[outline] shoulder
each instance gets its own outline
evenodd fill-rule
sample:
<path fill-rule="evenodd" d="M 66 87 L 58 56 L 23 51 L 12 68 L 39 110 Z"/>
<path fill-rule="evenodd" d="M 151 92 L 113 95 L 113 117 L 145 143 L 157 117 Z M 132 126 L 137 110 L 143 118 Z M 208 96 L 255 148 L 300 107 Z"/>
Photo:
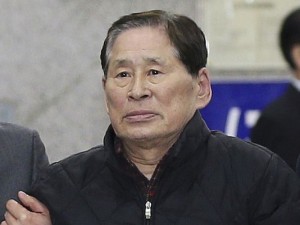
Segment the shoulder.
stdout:
<path fill-rule="evenodd" d="M 8 149 L 5 151 L 15 151 L 19 154 L 26 154 L 26 153 L 38 148 L 40 149 L 44 149 L 44 147 L 39 135 L 37 131 L 20 125 L 9 123 L 2 123 L 4 122 L 0 123 L 0 145 L 2 149 Z"/>
<path fill-rule="evenodd" d="M 17 136 L 20 135 L 32 135 L 34 133 L 38 133 L 34 130 L 17 124 L 9 123 L 0 122 L 0 134 L 3 135 Z"/>
<path fill-rule="evenodd" d="M 79 186 L 83 186 L 91 180 L 92 180 L 95 175 L 105 164 L 106 154 L 103 147 L 99 145 L 88 150 L 70 156 L 60 161 L 56 162 L 52 164 L 41 174 L 40 181 L 43 182 L 51 182 L 51 180 L 64 182 L 64 179 L 68 178 L 74 185 Z"/>
<path fill-rule="evenodd" d="M 57 163 L 61 166 L 61 168 L 67 171 L 71 174 L 73 174 L 71 173 L 77 174 L 81 171 L 89 170 L 94 171 L 96 166 L 98 168 L 102 166 L 106 158 L 106 152 L 104 151 L 104 147 L 101 145 L 94 147 L 90 149 L 70 156 L 64 159 Z"/>
<path fill-rule="evenodd" d="M 266 139 L 261 140 L 262 133 L 268 137 L 281 136 L 285 132 L 292 133 L 298 126 L 300 108 L 299 107 L 300 100 L 299 99 L 299 95 L 294 88 L 290 85 L 286 91 L 286 92 L 270 103 L 262 110 L 260 115 L 256 123 L 252 129 L 251 135 L 253 140 L 263 144 Z M 271 146 L 270 144 L 267 146 Z"/>
<path fill-rule="evenodd" d="M 258 154 L 259 158 L 263 158 L 267 159 L 271 157 L 272 157 L 273 153 L 271 151 L 264 147 L 260 145 L 254 143 L 250 141 L 241 139 L 237 137 L 229 136 L 221 132 L 215 131 L 213 131 L 211 136 L 212 136 L 211 140 L 215 142 L 218 144 L 223 146 L 224 147 L 220 149 L 222 149 L 228 153 L 233 153 L 238 155 L 242 154 L 243 155 L 248 155 L 254 157 Z"/>
<path fill-rule="evenodd" d="M 269 118 L 277 117 L 282 114 L 286 115 L 286 105 L 288 104 L 288 100 L 287 102 L 284 94 L 283 96 L 281 96 L 277 99 L 276 99 L 270 103 L 262 110 L 261 115 L 261 116 Z"/>
<path fill-rule="evenodd" d="M 262 146 L 249 141 L 244 140 L 234 137 L 228 136 L 220 132 L 214 132 L 212 135 L 211 140 L 213 148 L 222 160 L 227 161 L 232 169 L 241 172 L 238 174 L 249 174 L 258 175 L 267 168 L 273 164 L 281 161 L 282 166 L 286 166 L 282 160 L 274 153 L 268 149 Z"/>
<path fill-rule="evenodd" d="M 295 99 L 294 94 L 295 96 L 296 92 L 295 88 L 291 85 L 289 85 L 285 92 L 281 95 L 269 103 L 262 111 L 262 116 L 270 119 L 274 118 L 275 120 L 279 118 L 284 119 L 289 114 L 289 110 L 286 110 L 292 107 L 293 108 L 294 107 L 293 105 L 297 103 L 292 99 Z M 297 95 L 297 99 L 299 98 Z"/>
<path fill-rule="evenodd" d="M 97 176 L 101 171 L 105 165 L 106 154 L 104 151 L 102 146 L 97 146 L 90 149 L 73 155 L 58 162 L 52 164 L 42 172 L 37 180 L 32 187 L 30 195 L 31 194 L 39 199 L 54 211 L 58 212 L 67 207 L 71 201 L 79 198 L 78 192 L 91 185 Z"/>
<path fill-rule="evenodd" d="M 33 129 L 16 124 L 10 123 L 5 123 L 1 122 L 0 125 L 0 141 L 1 145 L 7 145 L 11 147 L 15 145 L 19 146 L 20 147 L 24 147 L 35 145 L 37 145 L 33 147 L 40 147 L 40 145 L 43 149 L 43 144 L 39 134 L 35 129 Z"/>
<path fill-rule="evenodd" d="M 213 153 L 212 158 L 217 158 L 217 164 L 215 159 L 214 162 L 216 167 L 220 169 L 217 171 L 223 171 L 223 173 L 230 174 L 230 179 L 235 179 L 236 183 L 246 191 L 246 190 L 250 191 L 253 187 L 258 187 L 258 184 L 267 182 L 272 180 L 275 181 L 284 181 L 288 176 L 290 180 L 295 180 L 297 177 L 293 170 L 275 153 L 264 147 L 257 144 L 234 137 L 227 136 L 219 132 L 215 132 L 211 134 L 210 149 Z M 291 181 L 298 184 L 297 181 Z"/>

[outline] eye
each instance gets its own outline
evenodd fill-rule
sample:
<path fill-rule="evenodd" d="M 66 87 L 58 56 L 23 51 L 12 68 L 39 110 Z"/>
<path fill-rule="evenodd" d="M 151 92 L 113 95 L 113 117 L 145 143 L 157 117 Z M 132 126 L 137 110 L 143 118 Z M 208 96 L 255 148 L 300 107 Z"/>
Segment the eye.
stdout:
<path fill-rule="evenodd" d="M 157 75 L 161 74 L 161 72 L 157 70 L 156 70 L 153 69 L 149 71 L 149 75 Z"/>
<path fill-rule="evenodd" d="M 129 73 L 127 72 L 122 72 L 118 73 L 116 77 L 118 78 L 122 78 L 129 77 Z"/>

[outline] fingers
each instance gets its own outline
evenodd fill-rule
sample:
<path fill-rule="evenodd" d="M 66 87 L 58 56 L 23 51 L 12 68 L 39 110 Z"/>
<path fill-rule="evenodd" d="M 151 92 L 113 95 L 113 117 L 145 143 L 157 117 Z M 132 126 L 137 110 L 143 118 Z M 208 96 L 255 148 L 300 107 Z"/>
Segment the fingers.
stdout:
<path fill-rule="evenodd" d="M 7 202 L 6 207 L 7 210 L 4 216 L 6 220 L 2 222 L 1 225 L 51 225 L 51 220 L 49 211 L 44 204 L 43 204 L 35 198 L 23 192 L 18 192 L 18 196 L 21 202 L 21 204 L 16 201 L 11 199 Z"/>
<path fill-rule="evenodd" d="M 33 212 L 45 214 L 49 215 L 49 212 L 46 206 L 34 197 L 27 194 L 21 191 L 19 193 L 18 191 L 18 196 L 23 205 L 25 206 Z"/>
<path fill-rule="evenodd" d="M 17 218 L 24 219 L 29 211 L 24 207 L 20 204 L 14 200 L 9 200 L 6 205 L 7 211 L 5 214 L 5 218 L 7 223 L 10 224 L 14 224 L 14 222 L 16 219 Z"/>
<path fill-rule="evenodd" d="M 12 214 L 7 211 L 4 215 L 5 221 L 1 223 L 1 225 L 5 224 L 4 225 L 8 224 L 6 225 L 11 225 L 18 224 L 17 220 L 16 218 L 12 216 Z"/>
<path fill-rule="evenodd" d="M 21 204 L 16 201 L 11 199 L 12 200 L 7 201 L 6 206 L 7 211 L 4 215 L 5 221 L 2 222 L 1 225 L 51 225 L 51 220 L 49 211 L 44 204 L 39 201 L 35 198 L 23 192 L 19 192 L 18 194 L 19 200 L 20 198 Z"/>

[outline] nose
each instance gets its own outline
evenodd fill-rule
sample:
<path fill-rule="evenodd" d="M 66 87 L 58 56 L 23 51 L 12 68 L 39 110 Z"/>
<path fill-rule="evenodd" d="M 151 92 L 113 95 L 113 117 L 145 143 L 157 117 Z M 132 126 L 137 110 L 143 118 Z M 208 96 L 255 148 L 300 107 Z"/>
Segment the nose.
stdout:
<path fill-rule="evenodd" d="M 129 99 L 138 100 L 144 99 L 150 97 L 151 93 L 151 92 L 149 89 L 146 78 L 142 76 L 134 76 L 131 81 L 130 90 L 129 88 L 128 94 Z"/>

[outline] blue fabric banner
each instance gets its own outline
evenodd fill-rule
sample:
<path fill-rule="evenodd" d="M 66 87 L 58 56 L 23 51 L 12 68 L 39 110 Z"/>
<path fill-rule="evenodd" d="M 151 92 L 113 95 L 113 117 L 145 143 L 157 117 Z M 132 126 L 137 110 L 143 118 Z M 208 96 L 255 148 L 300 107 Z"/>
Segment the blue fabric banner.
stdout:
<path fill-rule="evenodd" d="M 262 109 L 269 103 L 283 93 L 288 83 L 287 81 L 265 81 L 261 82 L 257 81 L 234 81 L 230 82 L 220 82 L 212 84 L 213 95 L 212 100 L 207 107 L 201 110 L 201 114 L 207 123 L 208 127 L 213 130 L 219 130 L 229 135 L 239 137 L 243 139 L 249 139 L 250 130 L 255 123 Z"/>

